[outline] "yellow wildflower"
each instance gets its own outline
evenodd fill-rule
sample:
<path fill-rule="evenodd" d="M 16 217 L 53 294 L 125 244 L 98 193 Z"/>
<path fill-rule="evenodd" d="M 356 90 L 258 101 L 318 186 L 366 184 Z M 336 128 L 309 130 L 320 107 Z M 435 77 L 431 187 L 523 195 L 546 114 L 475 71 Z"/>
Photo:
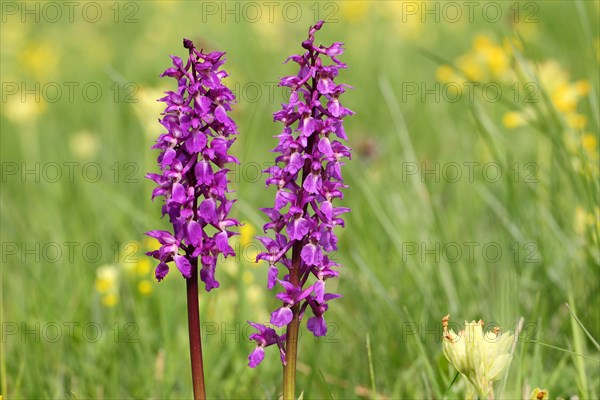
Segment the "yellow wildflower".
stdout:
<path fill-rule="evenodd" d="M 448 65 L 444 64 L 439 66 L 436 70 L 436 79 L 441 82 L 446 83 L 451 82 L 455 82 L 457 76 L 452 67 Z"/>
<path fill-rule="evenodd" d="M 474 40 L 473 45 L 474 49 L 478 52 L 484 52 L 493 45 L 492 41 L 487 36 L 483 35 L 478 35 Z"/>
<path fill-rule="evenodd" d="M 487 36 L 479 36 L 475 39 L 474 46 L 476 52 L 483 61 L 493 76 L 498 77 L 504 75 L 509 66 L 509 58 L 503 47 L 493 43 Z"/>
<path fill-rule="evenodd" d="M 256 230 L 254 226 L 250 223 L 248 222 L 244 222 L 244 223 L 240 228 L 240 243 L 242 247 L 246 246 L 252 242 L 253 241 Z"/>
<path fill-rule="evenodd" d="M 248 271 L 245 271 L 242 275 L 242 279 L 243 283 L 247 285 L 251 284 L 254 280 L 254 274 Z"/>
<path fill-rule="evenodd" d="M 158 250 L 160 246 L 156 239 L 146 236 L 142 241 L 142 243 L 141 243 L 143 247 L 146 251 L 151 251 Z"/>
<path fill-rule="evenodd" d="M 559 84 L 551 94 L 552 101 L 557 110 L 566 113 L 575 111 L 577 104 L 577 102 L 589 92 L 590 88 L 589 82 L 585 81 L 579 81 L 572 84 L 567 82 Z"/>
<path fill-rule="evenodd" d="M 513 55 L 514 48 L 518 49 L 519 51 L 523 51 L 523 46 L 520 40 L 516 38 L 512 37 L 508 37 L 510 38 L 504 38 L 503 42 L 503 46 L 502 46 L 507 55 Z"/>
<path fill-rule="evenodd" d="M 135 269 L 138 275 L 140 276 L 144 276 L 148 275 L 152 268 L 152 266 L 149 258 L 147 257 L 142 257 L 137 263 Z"/>
<path fill-rule="evenodd" d="M 38 101 L 32 101 L 33 97 L 24 102 L 20 95 L 12 95 L 7 97 L 6 105 L 3 111 L 4 116 L 16 124 L 25 124 L 34 120 L 45 112 L 47 108 L 47 103 L 41 95 Z"/>
<path fill-rule="evenodd" d="M 588 154 L 591 158 L 597 158 L 598 154 L 596 150 L 598 144 L 598 140 L 595 134 L 587 133 L 582 136 L 582 145 L 584 149 Z"/>
<path fill-rule="evenodd" d="M 587 123 L 587 117 L 584 115 L 574 112 L 566 115 L 567 124 L 573 128 L 576 129 L 582 129 L 586 127 Z"/>
<path fill-rule="evenodd" d="M 55 75 L 58 70 L 59 61 L 58 54 L 59 47 L 46 41 L 32 41 L 26 45 L 18 56 L 18 58 L 24 70 L 30 73 L 37 80 L 45 80 Z"/>
<path fill-rule="evenodd" d="M 106 307 L 111 308 L 117 305 L 118 303 L 118 295 L 115 293 L 109 293 L 105 295 L 104 295 L 101 300 L 102 304 Z"/>
<path fill-rule="evenodd" d="M 532 65 L 542 87 L 550 94 L 560 85 L 568 83 L 569 75 L 556 60 L 548 60 L 536 65 Z"/>
<path fill-rule="evenodd" d="M 99 268 L 96 273 L 95 288 L 98 293 L 102 295 L 101 302 L 105 307 L 114 307 L 118 302 L 118 269 L 112 265 L 106 265 Z"/>
<path fill-rule="evenodd" d="M 95 287 L 99 293 L 104 294 L 115 290 L 117 286 L 118 275 L 118 271 L 116 267 L 112 265 L 107 265 L 105 266 L 99 267 L 96 274 Z"/>
<path fill-rule="evenodd" d="M 469 53 L 464 55 L 457 60 L 457 65 L 466 77 L 471 81 L 475 81 L 479 82 L 484 80 L 484 72 L 482 68 L 481 64 L 478 59 L 474 56 Z"/>
<path fill-rule="evenodd" d="M 164 108 L 164 103 L 157 101 L 157 99 L 164 97 L 164 90 L 157 88 L 140 87 L 138 91 L 135 95 L 135 99 L 140 101 L 133 107 L 138 118 L 148 136 L 153 138 L 162 133 L 162 129 L 159 124 L 155 124 L 157 119 Z"/>
<path fill-rule="evenodd" d="M 364 18 L 368 11 L 368 2 L 364 1 L 348 1 L 340 3 L 340 9 L 341 13 L 345 20 L 352 22 L 358 22 Z"/>
<path fill-rule="evenodd" d="M 138 283 L 138 289 L 139 293 L 143 295 L 147 295 L 151 293 L 153 289 L 153 287 L 152 283 L 148 280 L 143 280 Z"/>
<path fill-rule="evenodd" d="M 504 126 L 510 129 L 514 129 L 514 128 L 526 125 L 527 121 L 524 117 L 523 114 L 515 111 L 512 111 L 505 114 L 502 119 L 502 122 Z"/>
<path fill-rule="evenodd" d="M 584 235 L 588 227 L 593 227 L 598 221 L 598 209 L 596 208 L 596 216 L 592 213 L 586 211 L 582 206 L 577 206 L 575 210 L 574 227 L 575 232 L 580 235 Z"/>

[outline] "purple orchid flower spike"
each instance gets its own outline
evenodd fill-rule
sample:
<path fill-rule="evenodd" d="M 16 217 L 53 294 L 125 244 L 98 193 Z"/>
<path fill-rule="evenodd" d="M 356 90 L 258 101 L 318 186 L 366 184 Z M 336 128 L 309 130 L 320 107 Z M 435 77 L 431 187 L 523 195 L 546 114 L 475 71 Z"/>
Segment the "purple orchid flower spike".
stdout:
<path fill-rule="evenodd" d="M 309 29 L 309 38 L 301 44 L 306 53 L 287 58 L 300 66 L 297 75 L 281 78 L 280 86 L 290 87 L 290 99 L 273 117 L 284 125 L 278 139 L 276 165 L 265 171 L 269 176 L 265 183 L 276 188 L 274 207 L 261 209 L 270 221 L 264 227 L 265 232 L 274 231 L 274 238 L 258 237 L 267 250 L 256 258 L 269 262 L 268 288 L 272 289 L 278 282 L 285 290 L 276 296 L 283 304 L 271 314 L 271 324 L 277 327 L 287 326 L 285 348 L 276 339 L 257 341 L 258 346 L 250 357 L 250 366 L 255 367 L 264 359 L 264 348 L 274 344 L 279 346 L 284 366 L 284 399 L 293 398 L 298 327 L 305 311 L 309 309 L 314 315 L 308 319 L 307 327 L 316 336 L 324 336 L 327 331 L 324 314 L 328 308 L 328 302 L 341 296 L 333 293 L 326 293 L 326 281 L 339 275 L 335 268 L 340 266 L 329 258 L 330 253 L 337 250 L 337 238 L 333 228 L 345 225 L 341 215 L 350 209 L 334 206 L 342 197 L 343 181 L 341 171 L 345 159 L 350 158 L 350 149 L 339 140 L 348 140 L 341 121 L 353 112 L 342 106 L 339 99 L 349 86 L 333 82 L 340 70 L 347 67 L 336 58 L 343 53 L 342 43 L 335 43 L 328 47 L 314 45 L 314 34 L 324 25 L 322 20 Z M 269 330 L 273 338 L 278 336 L 274 330 L 259 324 L 252 324 L 259 332 L 253 338 Z"/>
<path fill-rule="evenodd" d="M 221 81 L 228 75 L 221 67 L 225 61 L 223 52 L 205 53 L 196 49 L 190 40 L 184 39 L 183 44 L 190 55 L 185 62 L 177 56 L 171 56 L 173 65 L 160 76 L 176 78 L 178 86 L 176 91 L 168 91 L 160 100 L 167 105 L 160 121 L 166 130 L 158 139 L 152 148 L 161 150 L 157 160 L 161 173 L 149 173 L 146 177 L 154 181 L 157 186 L 152 193 L 152 199 L 163 196 L 162 216 L 168 215 L 173 231 L 154 230 L 146 233 L 160 242 L 161 249 L 146 253 L 159 261 L 155 274 L 157 281 L 163 280 L 170 270 L 169 263 L 173 262 L 186 281 L 188 310 L 188 318 L 193 387 L 195 400 L 205 398 L 198 300 L 198 274 L 205 285 L 206 292 L 220 286 L 215 277 L 216 262 L 219 255 L 233 256 L 234 252 L 229 243 L 229 238 L 235 234 L 229 228 L 240 225 L 238 221 L 228 217 L 234 200 L 227 199 L 228 185 L 226 163 L 238 163 L 236 158 L 227 154 L 238 133 L 236 125 L 228 115 L 235 97 Z"/>
<path fill-rule="evenodd" d="M 176 78 L 179 86 L 176 91 L 170 91 L 159 100 L 167 104 L 160 123 L 168 130 L 159 137 L 153 148 L 161 150 L 158 160 L 161 174 L 150 173 L 146 176 L 157 184 L 152 197 L 164 196 L 165 200 L 162 213 L 168 215 L 173 228 L 173 234 L 163 231 L 149 231 L 148 235 L 158 240 L 161 245 L 161 250 L 147 253 L 159 261 L 155 274 L 158 281 L 163 279 L 169 271 L 168 263 L 173 261 L 183 276 L 189 279 L 192 274 L 192 266 L 199 258 L 201 266 L 200 275 L 207 291 L 220 286 L 214 275 L 218 255 L 233 256 L 234 252 L 227 240 L 233 235 L 229 228 L 239 225 L 239 221 L 227 217 L 234 201 L 227 199 L 228 185 L 226 163 L 239 163 L 228 151 L 238 132 L 234 121 L 227 115 L 235 98 L 231 91 L 220 81 L 229 74 L 220 68 L 225 61 L 221 52 L 204 53 L 196 49 L 190 40 L 184 39 L 184 46 L 189 52 L 189 58 L 185 63 L 178 57 L 172 55 L 173 67 L 169 68 L 161 75 Z"/>

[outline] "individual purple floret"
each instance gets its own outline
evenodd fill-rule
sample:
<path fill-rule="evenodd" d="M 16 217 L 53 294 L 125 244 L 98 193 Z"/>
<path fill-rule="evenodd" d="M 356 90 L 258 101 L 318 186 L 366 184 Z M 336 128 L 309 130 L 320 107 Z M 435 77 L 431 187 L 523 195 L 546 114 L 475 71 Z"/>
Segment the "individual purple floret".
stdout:
<path fill-rule="evenodd" d="M 283 343 L 285 342 L 285 335 L 279 336 L 274 329 L 265 326 L 260 324 L 250 322 L 248 323 L 259 332 L 250 335 L 249 339 L 254 340 L 257 344 L 257 346 L 249 356 L 249 366 L 253 368 L 260 364 L 264 358 L 264 348 L 273 344 L 277 344 L 279 348 L 281 361 L 285 364 L 285 355 Z"/>
<path fill-rule="evenodd" d="M 313 316 L 308 319 L 307 328 L 316 336 L 324 336 L 327 331 L 324 314 L 328 307 L 328 302 L 341 296 L 326 292 L 326 279 L 339 276 L 335 268 L 341 266 L 329 258 L 328 254 L 337 250 L 337 239 L 333 227 L 345 225 L 340 215 L 350 210 L 343 207 L 334 207 L 334 202 L 343 197 L 341 189 L 345 187 L 341 173 L 342 160 L 350 157 L 350 149 L 337 139 L 347 140 L 342 123 L 343 118 L 354 113 L 341 105 L 339 98 L 349 86 L 333 83 L 340 69 L 347 66 L 336 58 L 343 53 L 342 43 L 335 43 L 328 47 L 314 45 L 314 33 L 322 27 L 322 20 L 309 30 L 309 38 L 301 44 L 306 51 L 303 55 L 294 55 L 288 58 L 299 65 L 299 74 L 280 79 L 280 86 L 290 87 L 290 102 L 282 104 L 282 109 L 274 114 L 274 120 L 282 123 L 284 127 L 274 152 L 278 153 L 276 165 L 263 172 L 268 173 L 267 186 L 276 186 L 274 207 L 262 209 L 271 221 L 264 226 L 265 232 L 274 231 L 274 237 L 257 237 L 267 249 L 256 258 L 269 262 L 268 285 L 269 290 L 279 284 L 284 290 L 276 295 L 283 305 L 272 313 L 270 323 L 277 327 L 288 326 L 296 314 L 300 320 L 309 306 Z M 259 346 L 249 357 L 251 367 L 258 365 L 264 357 L 264 347 L 277 343 L 285 366 L 285 352 L 281 345 L 282 339 L 271 328 L 252 323 L 262 336 L 268 331 L 272 340 L 257 340 Z M 330 59 L 332 64 L 325 65 Z"/>
<path fill-rule="evenodd" d="M 155 274 L 157 281 L 163 280 L 169 270 L 168 264 L 172 260 L 185 278 L 190 278 L 193 270 L 192 265 L 198 258 L 201 264 L 200 275 L 207 291 L 220 286 L 215 277 L 216 260 L 220 253 L 226 257 L 235 254 L 227 239 L 235 234 L 227 229 L 239 225 L 239 221 L 227 217 L 234 201 L 227 199 L 228 185 L 226 163 L 239 163 L 236 158 L 227 153 L 234 140 L 233 135 L 238 134 L 236 125 L 227 114 L 236 96 L 220 81 L 229 74 L 219 68 L 226 62 L 222 52 L 203 53 L 195 48 L 191 40 L 184 39 L 183 44 L 189 52 L 189 58 L 185 63 L 178 57 L 172 55 L 173 67 L 169 68 L 161 75 L 175 78 L 178 83 L 177 91 L 169 91 L 159 101 L 166 103 L 166 108 L 159 121 L 166 129 L 168 133 L 161 134 L 153 148 L 162 150 L 157 160 L 161 170 L 160 174 L 150 173 L 145 177 L 153 180 L 157 185 L 152 194 L 152 199 L 162 195 L 165 200 L 162 210 L 163 216 L 168 214 L 174 233 L 158 230 L 151 231 L 146 234 L 157 239 L 161 246 L 159 250 L 147 253 L 159 261 Z"/>

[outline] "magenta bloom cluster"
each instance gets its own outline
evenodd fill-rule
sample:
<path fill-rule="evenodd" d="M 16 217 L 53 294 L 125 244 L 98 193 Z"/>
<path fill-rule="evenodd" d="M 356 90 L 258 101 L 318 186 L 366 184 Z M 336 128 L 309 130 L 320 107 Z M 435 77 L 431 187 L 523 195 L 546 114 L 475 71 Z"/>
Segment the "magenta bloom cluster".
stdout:
<path fill-rule="evenodd" d="M 201 263 L 200 276 L 207 291 L 220 286 L 215 277 L 217 257 L 221 254 L 228 257 L 235 254 L 228 242 L 233 233 L 227 229 L 240 223 L 236 220 L 228 217 L 233 201 L 226 198 L 228 190 L 226 163 L 239 163 L 237 159 L 227 154 L 237 132 L 236 123 L 227 115 L 236 96 L 221 82 L 228 74 L 220 69 L 225 61 L 223 52 L 204 53 L 196 49 L 190 40 L 184 38 L 183 45 L 189 52 L 189 57 L 185 63 L 178 57 L 171 56 L 173 65 L 160 76 L 176 78 L 178 85 L 177 91 L 168 91 L 161 101 L 167 104 L 160 122 L 167 132 L 160 136 L 153 148 L 161 151 L 157 159 L 161 172 L 146 175 L 158 185 L 152 192 L 152 198 L 164 196 L 163 216 L 168 215 L 173 228 L 173 233 L 156 229 L 146 234 L 157 239 L 161 245 L 159 250 L 147 253 L 159 261 L 155 274 L 157 281 L 163 280 L 169 270 L 169 263 L 173 261 L 178 269 L 185 278 L 190 278 L 194 270 L 193 265 L 198 259 Z"/>
<path fill-rule="evenodd" d="M 333 228 L 345 225 L 340 215 L 349 212 L 348 208 L 333 206 L 343 196 L 341 190 L 346 187 L 343 182 L 341 171 L 344 158 L 350 158 L 350 149 L 339 140 L 347 140 L 342 121 L 345 117 L 354 113 L 341 105 L 339 98 L 349 85 L 334 83 L 340 69 L 347 66 L 336 58 L 343 53 L 342 43 L 334 43 L 328 47 L 314 45 L 314 34 L 323 26 L 321 21 L 309 29 L 309 38 L 301 44 L 306 51 L 303 55 L 294 55 L 288 58 L 299 66 L 298 74 L 280 79 L 280 85 L 291 89 L 289 102 L 282 105 L 282 109 L 274 114 L 274 120 L 282 123 L 284 127 L 274 151 L 280 155 L 275 159 L 276 165 L 265 171 L 270 176 L 265 183 L 276 188 L 274 207 L 262 209 L 270 220 L 263 229 L 274 233 L 271 237 L 257 237 L 267 249 L 256 258 L 269 262 L 268 288 L 280 287 L 282 291 L 275 295 L 283 304 L 271 314 L 270 323 L 276 327 L 283 327 L 289 324 L 294 317 L 292 307 L 299 305 L 299 316 L 301 320 L 308 309 L 312 315 L 307 322 L 307 328 L 316 336 L 325 336 L 327 329 L 324 314 L 328 308 L 328 302 L 341 295 L 326 292 L 326 280 L 339 276 L 336 267 L 341 266 L 329 258 L 330 253 L 337 250 L 337 238 Z M 264 359 L 264 347 L 277 344 L 282 361 L 285 365 L 285 335 L 278 335 L 275 329 L 255 323 L 250 324 L 259 331 L 249 337 L 258 344 L 249 357 L 249 367 L 255 367 Z M 295 267 L 300 269 L 295 275 L 299 279 L 291 279 Z"/>

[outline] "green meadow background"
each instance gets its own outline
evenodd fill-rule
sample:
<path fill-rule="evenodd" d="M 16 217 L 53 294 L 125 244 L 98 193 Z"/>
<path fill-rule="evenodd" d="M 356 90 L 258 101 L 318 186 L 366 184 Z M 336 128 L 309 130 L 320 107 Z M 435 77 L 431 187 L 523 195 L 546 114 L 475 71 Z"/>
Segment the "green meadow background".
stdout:
<path fill-rule="evenodd" d="M 391 398 L 464 398 L 465 385 L 443 356 L 441 318 L 449 313 L 455 331 L 463 321 L 483 319 L 487 328 L 520 331 L 509 370 L 495 386 L 496 398 L 525 399 L 534 387 L 549 389 L 551 398 L 597 398 L 600 394 L 600 278 L 598 188 L 598 124 L 599 1 L 477 2 L 473 5 L 426 2 L 202 2 L 198 1 L 60 2 L 2 2 L 1 34 L 1 293 L 0 390 L 5 399 L 54 398 L 192 398 L 184 282 L 175 269 L 161 284 L 152 279 L 153 264 L 143 253 L 156 246 L 142 232 L 169 226 L 160 217 L 160 202 L 149 201 L 153 184 L 143 176 L 158 169 L 152 143 L 161 132 L 159 96 L 175 87 L 172 79 L 157 76 L 170 65 L 169 55 L 185 56 L 181 38 L 192 38 L 200 48 L 227 51 L 227 83 L 239 97 L 232 113 L 241 133 L 231 152 L 242 161 L 230 177 L 238 199 L 233 214 L 246 224 L 235 246 L 239 256 L 220 263 L 216 272 L 222 288 L 200 295 L 204 356 L 209 398 L 279 398 L 282 370 L 275 348 L 268 348 L 265 361 L 256 369 L 247 368 L 247 356 L 254 347 L 246 320 L 266 321 L 278 302 L 266 286 L 266 264 L 253 264 L 265 216 L 257 208 L 271 206 L 275 195 L 257 172 L 271 164 L 279 126 L 271 121 L 286 93 L 275 86 L 279 77 L 298 72 L 283 60 L 300 51 L 310 23 L 327 20 L 316 42 L 344 41 L 346 52 L 340 58 L 349 66 L 336 80 L 354 86 L 340 99 L 357 114 L 345 122 L 353 157 L 343 170 L 348 184 L 342 204 L 350 208 L 335 257 L 343 266 L 339 279 L 327 285 L 345 297 L 333 302 L 326 317 L 331 329 L 325 338 L 314 339 L 302 325 L 297 382 L 306 399 Z"/>

